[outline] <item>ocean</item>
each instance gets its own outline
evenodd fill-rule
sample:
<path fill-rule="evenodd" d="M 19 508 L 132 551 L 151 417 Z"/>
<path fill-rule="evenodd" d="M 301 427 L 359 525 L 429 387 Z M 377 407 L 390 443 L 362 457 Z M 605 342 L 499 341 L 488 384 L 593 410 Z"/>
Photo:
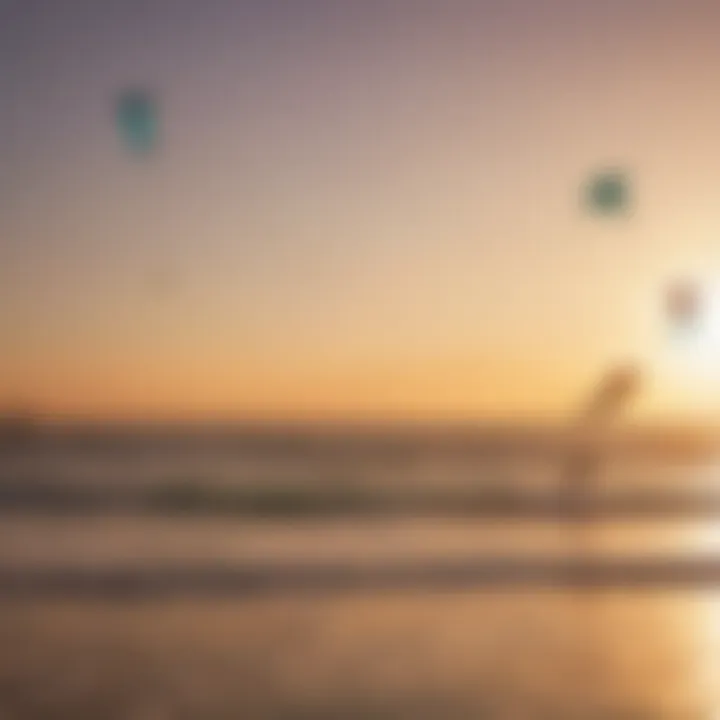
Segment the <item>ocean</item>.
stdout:
<path fill-rule="evenodd" d="M 619 583 L 598 586 L 448 583 L 315 583 L 310 593 L 304 580 L 271 585 L 272 592 L 187 592 L 165 579 L 158 594 L 144 593 L 139 583 L 106 594 L 75 592 L 83 583 L 68 584 L 64 593 L 0 593 L 0 718 L 717 718 L 720 712 L 720 592 L 712 582 L 637 586 Z M 231 435 L 56 436 L 6 447 L 0 455 L 0 487 L 44 489 L 22 505 L 0 507 L 0 586 L 15 572 L 31 577 L 145 573 L 171 579 L 190 568 L 261 569 L 281 578 L 330 566 L 337 573 L 380 568 L 442 566 L 517 557 L 529 562 L 571 558 L 580 561 L 720 556 L 720 521 L 712 518 L 527 518 L 510 511 L 443 514 L 442 503 L 424 505 L 426 512 L 338 512 L 304 504 L 304 510 L 223 512 L 216 506 L 186 504 L 183 512 L 130 504 L 47 503 L 48 488 L 90 488 L 95 494 L 117 497 L 159 487 L 198 487 L 215 492 L 272 487 L 307 492 L 315 500 L 340 487 L 361 488 L 382 499 L 423 495 L 466 498 L 469 491 L 549 494 L 555 492 L 564 454 L 412 441 L 368 443 L 235 438 Z M 598 479 L 604 493 L 620 489 L 711 488 L 720 478 L 720 468 L 711 457 L 660 458 L 607 455 Z"/>

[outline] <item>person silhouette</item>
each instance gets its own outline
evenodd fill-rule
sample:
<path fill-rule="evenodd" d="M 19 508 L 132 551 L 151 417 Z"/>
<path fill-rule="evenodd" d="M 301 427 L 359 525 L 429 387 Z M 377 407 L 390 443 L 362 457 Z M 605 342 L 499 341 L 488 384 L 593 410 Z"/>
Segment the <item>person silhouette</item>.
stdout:
<path fill-rule="evenodd" d="M 561 499 L 575 509 L 580 504 L 586 504 L 595 488 L 603 457 L 603 451 L 597 445 L 600 433 L 608 427 L 626 407 L 631 398 L 637 394 L 640 383 L 640 372 L 636 365 L 624 364 L 613 368 L 604 375 L 573 424 L 570 435 L 579 434 L 578 443 L 574 443 L 563 471 L 561 482 Z"/>

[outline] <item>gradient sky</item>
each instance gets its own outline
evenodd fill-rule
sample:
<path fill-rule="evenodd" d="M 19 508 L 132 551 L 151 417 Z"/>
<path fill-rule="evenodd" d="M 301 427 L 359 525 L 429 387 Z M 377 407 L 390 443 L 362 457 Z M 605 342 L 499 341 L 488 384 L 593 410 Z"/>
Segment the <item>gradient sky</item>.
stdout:
<path fill-rule="evenodd" d="M 3 0 L 0 14 L 0 397 L 53 412 L 128 415 L 494 417 L 502 415 L 565 413 L 609 363 L 636 357 L 650 375 L 642 413 L 720 410 L 720 355 L 715 386 L 669 359 L 658 316 L 662 289 L 671 277 L 695 271 L 712 280 L 720 274 L 720 4 L 712 2 L 533 0 L 362 0 Z M 123 150 L 112 118 L 116 93 L 136 84 L 156 91 L 161 101 L 162 143 L 156 156 L 141 160 Z M 637 203 L 631 219 L 600 220 L 582 213 L 577 194 L 588 173 L 610 164 L 628 168 Z"/>

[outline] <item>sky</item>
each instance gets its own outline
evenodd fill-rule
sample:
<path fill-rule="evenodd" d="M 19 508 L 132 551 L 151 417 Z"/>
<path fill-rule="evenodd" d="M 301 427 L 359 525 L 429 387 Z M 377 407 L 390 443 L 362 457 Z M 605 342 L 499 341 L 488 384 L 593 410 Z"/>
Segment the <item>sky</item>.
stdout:
<path fill-rule="evenodd" d="M 2 0 L 0 15 L 0 399 L 52 413 L 103 416 L 314 418 L 318 417 L 481 418 L 565 415 L 608 367 L 629 360 L 639 363 L 648 381 L 636 411 L 640 416 L 720 412 L 720 342 L 704 340 L 689 355 L 669 342 L 662 319 L 662 296 L 669 281 L 692 276 L 712 285 L 720 275 L 720 42 L 720 5 L 711 1 L 435 0 Z M 128 87 L 146 88 L 157 96 L 162 135 L 155 153 L 140 159 L 123 146 L 113 114 L 118 94 Z M 633 185 L 630 217 L 597 218 L 578 201 L 587 176 L 605 167 L 622 167 Z"/>

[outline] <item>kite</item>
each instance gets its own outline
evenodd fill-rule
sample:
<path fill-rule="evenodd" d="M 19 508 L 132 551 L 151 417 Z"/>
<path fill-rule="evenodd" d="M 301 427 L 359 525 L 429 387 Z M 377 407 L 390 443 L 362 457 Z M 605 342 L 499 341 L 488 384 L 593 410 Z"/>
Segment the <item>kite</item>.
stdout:
<path fill-rule="evenodd" d="M 585 203 L 593 213 L 606 216 L 626 215 L 630 207 L 630 194 L 629 181 L 625 173 L 618 170 L 607 170 L 595 174 L 591 177 L 585 188 Z"/>
<path fill-rule="evenodd" d="M 156 103 L 151 93 L 138 89 L 126 91 L 119 96 L 116 108 L 116 119 L 120 136 L 123 142 L 133 153 L 146 154 L 154 149 L 157 143 L 158 129 L 158 116 Z"/>

